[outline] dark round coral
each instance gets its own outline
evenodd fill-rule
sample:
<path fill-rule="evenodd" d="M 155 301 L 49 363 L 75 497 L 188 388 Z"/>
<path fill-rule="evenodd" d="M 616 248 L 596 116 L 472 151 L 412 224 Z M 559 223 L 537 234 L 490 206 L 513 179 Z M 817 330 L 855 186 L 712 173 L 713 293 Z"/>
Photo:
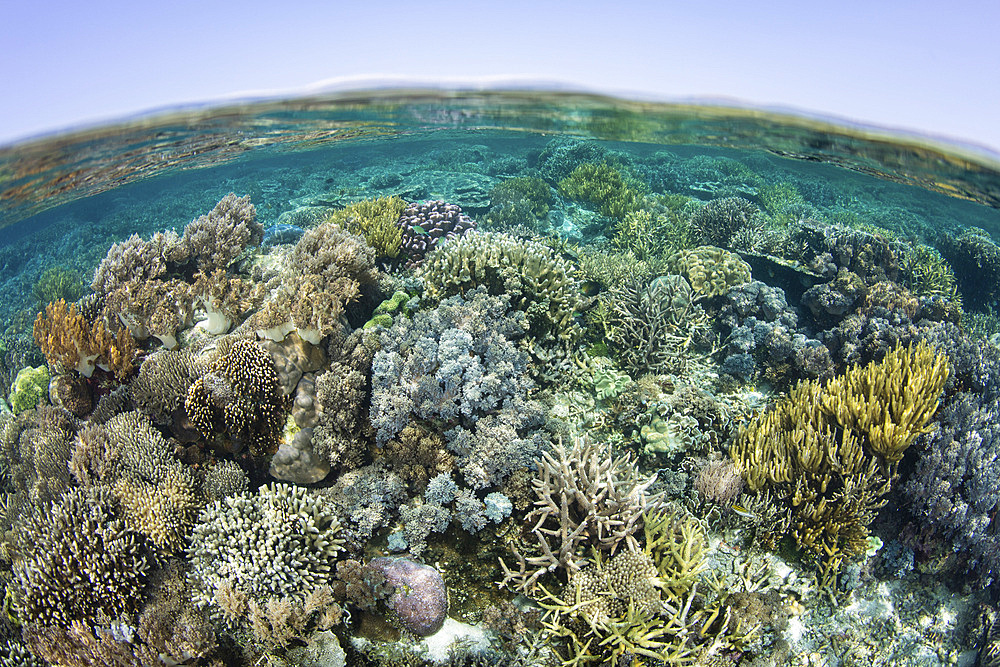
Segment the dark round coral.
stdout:
<path fill-rule="evenodd" d="M 440 241 L 461 236 L 476 227 L 476 223 L 467 215 L 463 214 L 460 206 L 439 200 L 410 204 L 402 213 L 396 223 L 403 231 L 400 254 L 407 259 L 407 266 L 415 266 L 421 263 L 426 254 L 435 248 Z"/>
<path fill-rule="evenodd" d="M 378 557 L 370 560 L 367 569 L 384 574 L 386 585 L 384 592 L 386 602 L 404 628 L 420 636 L 429 636 L 441 629 L 448 612 L 448 593 L 441 574 L 433 567 L 415 562 L 407 558 Z"/>

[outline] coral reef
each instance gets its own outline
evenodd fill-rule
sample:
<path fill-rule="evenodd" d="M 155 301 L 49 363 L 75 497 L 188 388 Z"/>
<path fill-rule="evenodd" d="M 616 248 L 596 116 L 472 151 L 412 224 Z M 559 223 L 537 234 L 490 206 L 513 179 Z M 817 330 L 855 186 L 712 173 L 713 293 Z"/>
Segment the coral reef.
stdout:
<path fill-rule="evenodd" d="M 491 207 L 485 219 L 487 224 L 494 229 L 503 230 L 518 225 L 534 226 L 537 221 L 544 220 L 548 215 L 553 198 L 549 185 L 542 179 L 534 177 L 518 177 L 504 180 L 494 187 L 490 194 Z"/>
<path fill-rule="evenodd" d="M 48 396 L 50 377 L 48 370 L 44 365 L 36 368 L 27 367 L 20 370 L 11 385 L 8 399 L 11 409 L 15 415 L 35 407 Z"/>
<path fill-rule="evenodd" d="M 956 236 L 942 234 L 936 243 L 944 259 L 948 261 L 954 269 L 962 299 L 968 308 L 978 310 L 985 310 L 989 307 L 996 308 L 1000 290 L 1000 249 L 987 231 L 973 226 Z"/>

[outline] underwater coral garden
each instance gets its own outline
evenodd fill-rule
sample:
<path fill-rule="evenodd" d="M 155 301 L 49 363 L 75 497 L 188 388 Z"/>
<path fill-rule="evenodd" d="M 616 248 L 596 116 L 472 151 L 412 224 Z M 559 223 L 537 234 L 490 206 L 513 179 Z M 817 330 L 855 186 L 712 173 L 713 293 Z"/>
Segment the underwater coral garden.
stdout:
<path fill-rule="evenodd" d="M 19 295 L 4 301 L 0 567 L 5 593 L 0 628 L 0 665 L 702 665 L 1000 664 L 1000 614 L 996 605 L 1000 498 L 1000 248 L 993 233 L 950 213 L 945 196 L 923 199 L 846 178 L 841 183 L 754 155 L 630 150 L 623 145 L 558 137 L 522 152 L 454 141 L 412 160 L 387 159 L 344 170 L 272 215 L 278 194 L 243 181 L 188 222 L 144 211 L 148 225 L 108 224 L 59 261 L 25 239 L 0 253 Z"/>

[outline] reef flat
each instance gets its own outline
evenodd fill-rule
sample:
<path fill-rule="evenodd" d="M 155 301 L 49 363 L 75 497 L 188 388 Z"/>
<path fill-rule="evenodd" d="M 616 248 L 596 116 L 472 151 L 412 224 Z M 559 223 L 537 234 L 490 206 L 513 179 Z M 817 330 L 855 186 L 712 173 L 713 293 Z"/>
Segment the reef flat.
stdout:
<path fill-rule="evenodd" d="M 1 665 L 223 665 L 799 666 L 1000 664 L 996 594 L 1000 544 L 995 518 L 1000 501 L 1000 212 L 989 206 L 862 174 L 750 150 L 462 133 L 428 140 L 365 143 L 152 178 L 50 209 L 4 229 L 0 441 Z"/>

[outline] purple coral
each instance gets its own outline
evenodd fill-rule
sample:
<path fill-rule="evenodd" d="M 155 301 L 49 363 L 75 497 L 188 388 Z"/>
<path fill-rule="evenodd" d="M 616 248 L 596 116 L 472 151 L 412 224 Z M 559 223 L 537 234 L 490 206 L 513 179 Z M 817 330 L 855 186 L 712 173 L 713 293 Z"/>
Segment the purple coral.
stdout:
<path fill-rule="evenodd" d="M 387 588 L 384 594 L 388 605 L 396 615 L 404 628 L 420 636 L 428 636 L 434 634 L 442 627 L 448 611 L 448 599 L 447 590 L 441 575 L 435 568 L 404 558 L 377 557 L 369 560 L 368 569 L 384 574 Z"/>
<path fill-rule="evenodd" d="M 401 254 L 406 257 L 408 266 L 417 266 L 427 253 L 434 249 L 441 240 L 459 237 L 476 227 L 476 223 L 467 215 L 463 214 L 459 206 L 439 200 L 419 204 L 415 203 L 409 205 L 402 213 L 396 224 L 403 230 Z"/>

